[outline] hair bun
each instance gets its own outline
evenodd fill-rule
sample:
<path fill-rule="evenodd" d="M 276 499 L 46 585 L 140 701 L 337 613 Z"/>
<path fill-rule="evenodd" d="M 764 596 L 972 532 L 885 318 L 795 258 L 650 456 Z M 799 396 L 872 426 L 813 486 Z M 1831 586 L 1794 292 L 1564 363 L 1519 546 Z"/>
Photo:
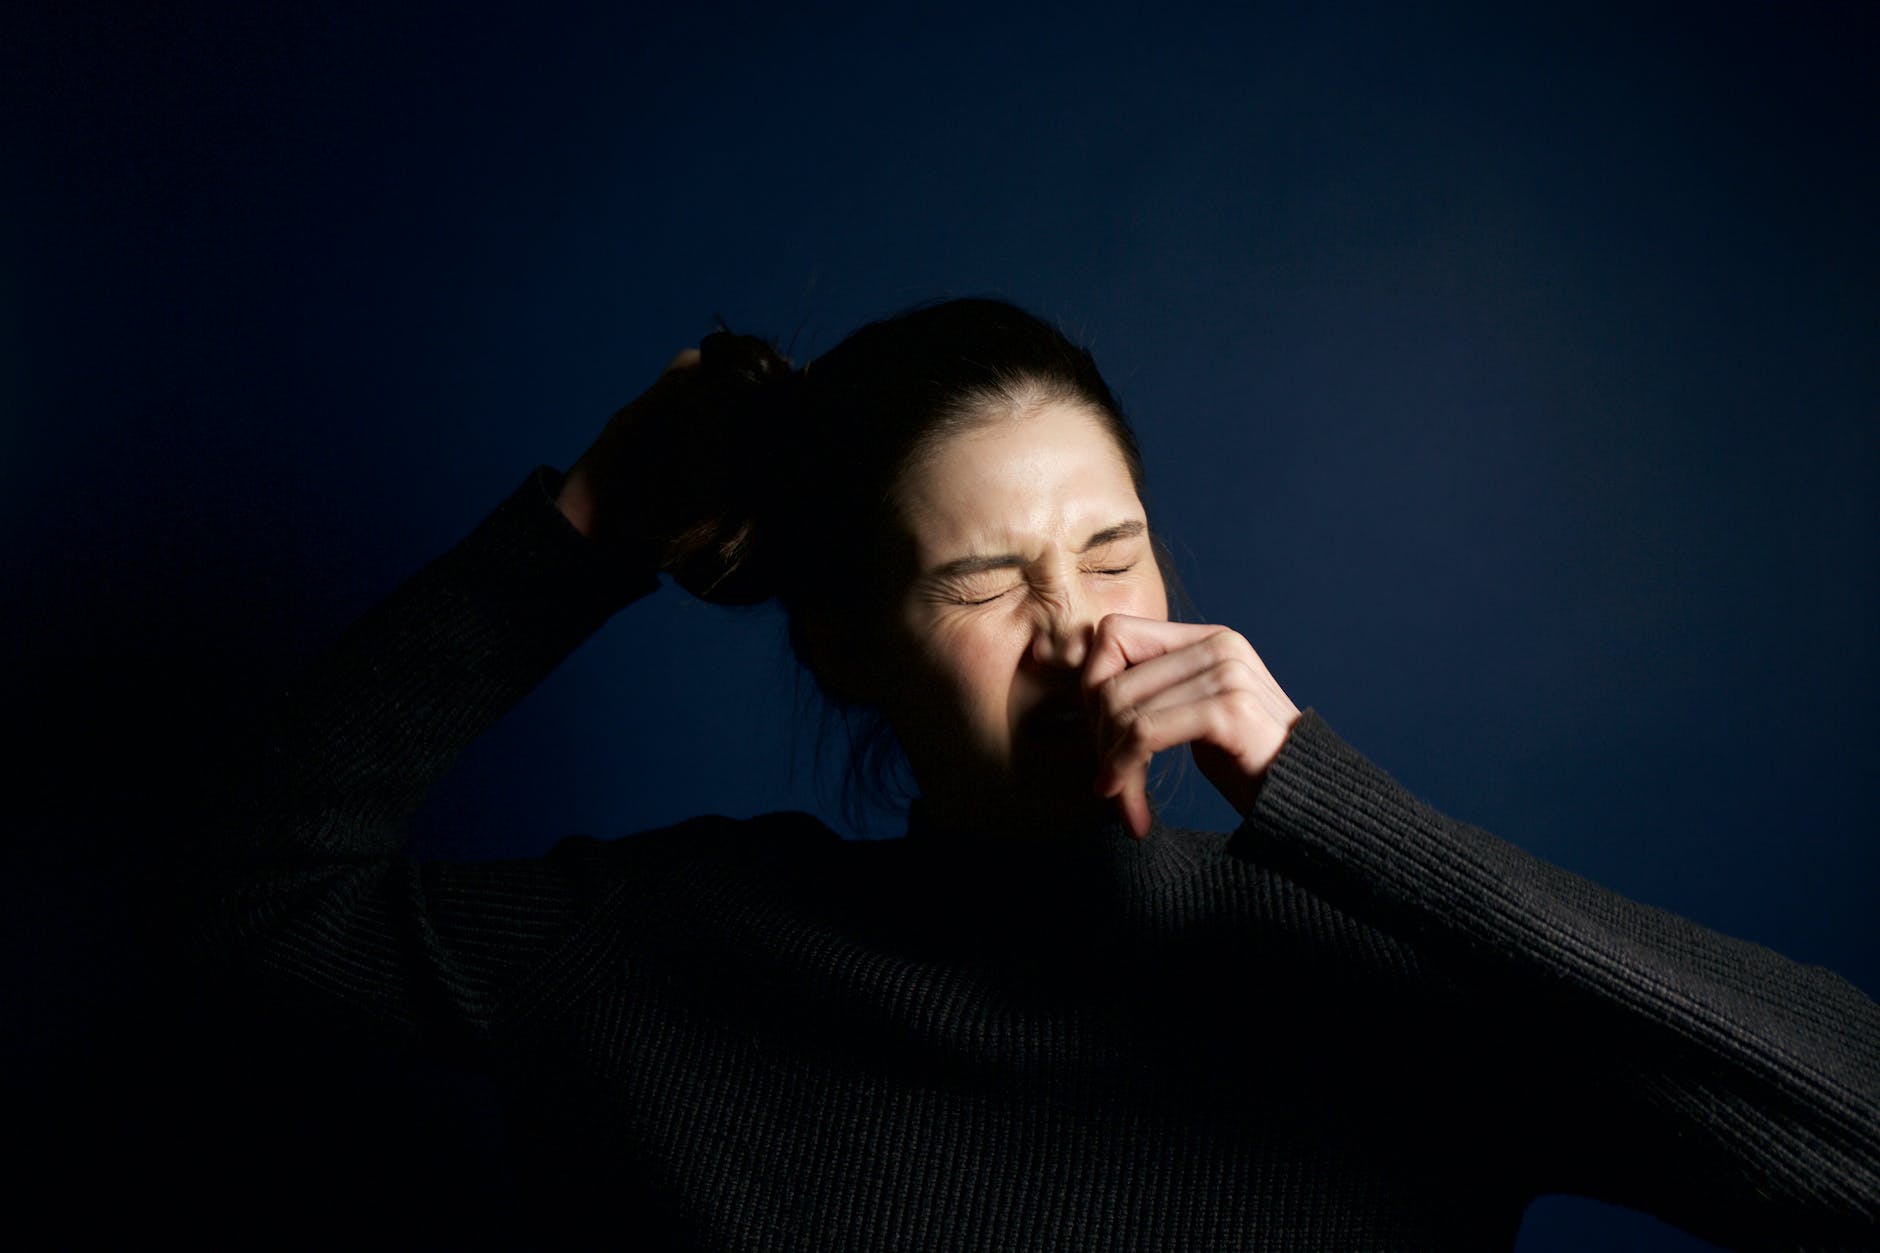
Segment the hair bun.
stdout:
<path fill-rule="evenodd" d="M 754 385 L 791 380 L 797 373 L 791 362 L 772 344 L 756 336 L 736 334 L 726 329 L 708 334 L 700 343 L 700 369 L 721 377 L 735 377 Z"/>
<path fill-rule="evenodd" d="M 772 543 L 765 543 L 777 521 L 777 510 L 794 476 L 788 471 L 797 423 L 797 392 L 802 376 L 775 346 L 760 338 L 721 330 L 702 339 L 694 389 L 696 449 L 714 470 L 708 521 L 675 540 L 667 572 L 688 592 L 712 603 L 750 606 L 774 597 L 780 588 Z"/>

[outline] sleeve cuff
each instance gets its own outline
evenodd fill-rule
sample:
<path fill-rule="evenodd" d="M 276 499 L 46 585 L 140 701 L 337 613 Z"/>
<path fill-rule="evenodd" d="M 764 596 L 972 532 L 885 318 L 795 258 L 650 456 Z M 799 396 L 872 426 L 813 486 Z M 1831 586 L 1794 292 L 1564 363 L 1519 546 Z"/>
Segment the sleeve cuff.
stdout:
<path fill-rule="evenodd" d="M 566 475 L 549 465 L 535 467 L 464 543 L 480 550 L 484 559 L 526 575 L 527 582 L 538 589 L 551 586 L 584 603 L 585 608 L 603 618 L 660 587 L 656 569 L 634 565 L 582 535 L 555 502 Z"/>
<path fill-rule="evenodd" d="M 1496 873 L 1456 831 L 1451 823 L 1341 738 L 1314 709 L 1306 709 L 1269 768 L 1256 803 L 1230 841 L 1232 851 L 1270 865 L 1312 887 L 1351 902 L 1364 901 L 1414 925 L 1443 910 L 1451 892 L 1493 889 Z"/>

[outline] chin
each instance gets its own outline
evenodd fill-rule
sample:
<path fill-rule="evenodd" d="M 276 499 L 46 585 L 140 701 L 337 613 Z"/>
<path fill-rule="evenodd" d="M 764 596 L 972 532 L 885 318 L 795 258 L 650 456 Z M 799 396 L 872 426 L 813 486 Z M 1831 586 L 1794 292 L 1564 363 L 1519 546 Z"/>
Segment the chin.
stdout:
<path fill-rule="evenodd" d="M 945 781 L 935 788 L 920 787 L 934 816 L 948 823 L 989 835 L 1046 838 L 1104 823 L 1115 815 L 1114 803 L 1092 793 L 1099 763 L 1093 742 L 1089 736 L 1018 737 L 997 751 L 985 751 L 967 760 L 954 759 L 930 774 Z M 916 767 L 917 782 L 923 773 Z"/>
<path fill-rule="evenodd" d="M 1076 761 L 1058 770 L 1035 770 L 1022 773 L 1013 779 L 1004 812 L 1005 820 L 999 824 L 1018 833 L 1047 837 L 1101 825 L 1114 814 L 1113 802 L 1093 794 L 1094 766 Z"/>

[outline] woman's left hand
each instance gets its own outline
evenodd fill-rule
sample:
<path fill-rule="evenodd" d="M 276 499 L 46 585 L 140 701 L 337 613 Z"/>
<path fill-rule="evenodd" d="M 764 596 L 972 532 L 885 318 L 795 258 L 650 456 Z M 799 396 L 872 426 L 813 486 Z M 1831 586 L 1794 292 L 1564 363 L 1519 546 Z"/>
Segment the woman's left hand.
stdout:
<path fill-rule="evenodd" d="M 1097 625 L 1081 678 L 1087 702 L 1096 716 L 1100 764 L 1096 785 L 1098 795 L 1117 798 L 1130 831 L 1140 839 L 1151 829 L 1147 795 L 1148 767 L 1154 753 L 1188 743 L 1203 774 L 1243 817 L 1250 812 L 1264 775 L 1300 715 L 1246 639 L 1228 628 L 1109 614 Z"/>

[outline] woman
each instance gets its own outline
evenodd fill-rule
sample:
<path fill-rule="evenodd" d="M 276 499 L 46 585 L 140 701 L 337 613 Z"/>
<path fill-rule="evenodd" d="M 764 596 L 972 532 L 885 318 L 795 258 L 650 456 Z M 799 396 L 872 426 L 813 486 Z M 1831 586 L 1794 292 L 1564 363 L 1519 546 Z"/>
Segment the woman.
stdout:
<path fill-rule="evenodd" d="M 1845 981 L 1627 901 L 1424 807 L 1281 692 L 1247 641 L 1224 628 L 1170 622 L 1133 436 L 1089 357 L 1039 320 L 998 301 L 953 301 L 869 325 L 799 373 L 757 341 L 714 335 L 620 413 L 565 477 L 539 469 L 470 536 L 357 623 L 292 693 L 250 765 L 212 945 L 292 1002 L 471 1056 L 503 1079 L 535 1243 L 618 1241 L 696 1248 L 1507 1248 L 1533 1195 L 1569 1189 L 1640 1206 L 1727 1245 L 1871 1243 L 1880 1224 L 1880 1011 Z M 898 746 L 917 794 L 902 841 L 844 842 L 807 814 L 703 819 L 621 841 L 568 840 L 540 863 L 417 865 L 401 856 L 400 823 L 456 754 L 613 613 L 656 587 L 660 570 L 708 600 L 781 600 L 798 656 L 868 744 Z M 1245 821 L 1229 836 L 1164 828 L 1145 798 L 1150 757 L 1183 744 Z"/>

